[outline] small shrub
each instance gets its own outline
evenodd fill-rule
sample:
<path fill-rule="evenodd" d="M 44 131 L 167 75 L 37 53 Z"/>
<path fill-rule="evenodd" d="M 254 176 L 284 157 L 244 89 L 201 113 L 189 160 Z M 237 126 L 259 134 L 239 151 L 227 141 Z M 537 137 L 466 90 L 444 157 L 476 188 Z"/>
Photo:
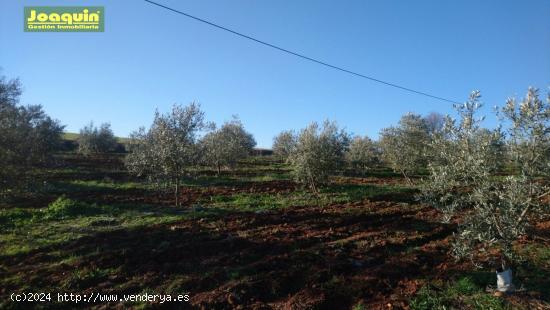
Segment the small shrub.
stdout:
<path fill-rule="evenodd" d="M 97 209 L 96 205 L 90 205 L 67 198 L 64 194 L 48 205 L 48 206 L 44 211 L 44 218 L 49 219 L 63 219 L 69 217 L 96 213 Z"/>

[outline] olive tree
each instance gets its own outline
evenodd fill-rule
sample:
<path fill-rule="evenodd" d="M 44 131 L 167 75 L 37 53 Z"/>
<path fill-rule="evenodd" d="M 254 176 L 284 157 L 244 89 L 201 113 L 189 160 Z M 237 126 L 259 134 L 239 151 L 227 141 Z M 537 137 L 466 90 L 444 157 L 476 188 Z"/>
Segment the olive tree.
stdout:
<path fill-rule="evenodd" d="M 417 172 L 426 165 L 428 147 L 430 139 L 428 127 L 424 118 L 416 114 L 408 113 L 401 118 L 397 127 L 384 128 L 381 132 L 380 145 L 382 152 L 382 158 L 394 171 L 399 172 L 404 176 L 409 183 L 411 183 L 410 174 Z"/>
<path fill-rule="evenodd" d="M 226 166 L 232 168 L 234 167 L 238 160 L 245 158 L 250 155 L 256 143 L 251 133 L 247 132 L 241 122 L 237 119 L 222 125 L 219 129 L 213 131 L 205 135 L 201 141 L 203 162 L 210 166 L 215 167 L 219 176 L 222 167 Z"/>
<path fill-rule="evenodd" d="M 296 147 L 297 139 L 296 134 L 291 130 L 286 130 L 288 131 L 283 131 L 276 136 L 273 140 L 273 144 L 272 148 L 275 155 L 287 160 L 292 152 L 294 151 Z"/>
<path fill-rule="evenodd" d="M 199 163 L 199 155 L 197 139 L 200 132 L 208 128 L 208 124 L 204 121 L 204 113 L 196 102 L 185 106 L 174 104 L 170 113 L 161 114 L 157 111 L 152 125 L 148 131 L 142 128 L 130 135 L 129 152 L 126 158 L 125 163 L 130 173 L 140 176 L 145 176 L 154 183 L 174 186 L 175 204 L 179 207 L 179 188 L 182 178 L 189 173 L 189 168 Z"/>
<path fill-rule="evenodd" d="M 77 139 L 78 147 L 78 153 L 85 155 L 110 152 L 115 150 L 117 146 L 117 141 L 110 127 L 110 123 L 105 123 L 101 124 L 99 128 L 94 126 L 93 122 L 91 122 L 82 128 Z"/>
<path fill-rule="evenodd" d="M 379 158 L 379 154 L 378 149 L 375 143 L 367 136 L 363 137 L 357 136 L 351 140 L 348 152 L 346 154 L 346 158 L 348 163 L 355 169 L 360 169 L 365 170 L 370 168 L 377 163 Z"/>
<path fill-rule="evenodd" d="M 343 130 L 338 128 L 337 124 L 326 120 L 321 127 L 316 121 L 300 131 L 297 137 L 297 141 L 295 149 L 290 155 L 289 160 L 293 170 L 293 176 L 297 182 L 307 185 L 316 193 L 318 193 L 318 185 L 326 182 L 331 174 L 342 168 L 345 161 L 345 154 L 348 148 L 350 139 L 348 134 Z"/>
<path fill-rule="evenodd" d="M 58 121 L 54 120 L 45 113 L 40 105 L 20 106 L 19 101 L 22 92 L 19 80 L 7 80 L 4 76 L 0 76 L 0 167 L 0 195 L 11 189 L 16 189 L 27 183 L 29 173 L 33 166 L 44 164 L 50 160 L 53 153 L 61 144 L 61 136 L 64 126 L 60 125 Z"/>
<path fill-rule="evenodd" d="M 478 144 L 489 145 L 485 151 L 484 155 L 490 168 L 493 174 L 500 172 L 509 162 L 507 155 L 507 148 L 504 134 L 499 127 L 494 130 L 490 130 L 486 128 L 481 128 L 474 133 L 473 143 Z"/>
<path fill-rule="evenodd" d="M 550 91 L 545 102 L 539 98 L 539 91 L 534 88 L 529 88 L 526 96 L 519 104 L 515 98 L 509 99 L 501 110 L 499 115 L 503 120 L 512 123 L 508 130 L 508 145 L 512 162 L 521 173 L 531 177 L 540 176 L 548 178 L 550 170 Z"/>
<path fill-rule="evenodd" d="M 536 178 L 542 176 L 548 179 L 550 161 L 548 156 L 550 109 L 550 103 L 544 104 L 539 98 L 535 89 L 530 89 L 526 98 L 518 105 L 514 99 L 509 100 L 501 110 L 503 123 L 511 124 L 505 132 L 501 133 L 499 128 L 493 131 L 484 130 L 479 126 L 483 119 L 476 116 L 481 106 L 479 92 L 473 92 L 468 102 L 455 106 L 461 119 L 457 121 L 447 117 L 442 133 L 431 143 L 439 158 L 429 163 L 430 176 L 422 186 L 422 198 L 426 202 L 442 211 L 444 220 L 448 221 L 459 215 L 459 225 L 453 246 L 453 255 L 458 258 L 469 257 L 473 260 L 475 252 L 482 251 L 497 250 L 500 255 L 500 271 L 506 271 L 509 276 L 509 283 L 503 285 L 499 284 L 499 290 L 507 291 L 511 289 L 511 264 L 517 257 L 513 247 L 513 241 L 527 232 L 528 219 L 548 212 L 549 205 L 540 199 L 549 192 Z M 490 156 L 495 142 L 501 143 L 500 139 L 505 137 L 513 154 L 512 159 L 519 172 L 502 180 L 494 177 L 495 164 Z M 479 139 L 481 130 L 491 133 L 491 139 Z"/>

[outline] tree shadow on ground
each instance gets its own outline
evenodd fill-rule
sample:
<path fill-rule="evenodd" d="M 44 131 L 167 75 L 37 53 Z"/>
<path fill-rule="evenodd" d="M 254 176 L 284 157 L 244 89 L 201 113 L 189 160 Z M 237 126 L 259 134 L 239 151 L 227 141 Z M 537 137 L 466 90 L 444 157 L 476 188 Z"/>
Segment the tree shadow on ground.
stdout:
<path fill-rule="evenodd" d="M 290 306 L 305 303 L 316 307 L 329 309 L 349 308 L 358 298 L 373 299 L 384 298 L 392 294 L 402 281 L 430 275 L 433 267 L 446 257 L 411 249 L 444 238 L 452 232 L 449 228 L 414 217 L 415 212 L 393 206 L 380 213 L 359 209 L 355 212 L 342 212 L 341 208 L 309 208 L 286 210 L 266 214 L 225 212 L 209 218 L 205 217 L 196 221 L 181 221 L 177 223 L 111 231 L 84 237 L 77 240 L 47 247 L 27 254 L 0 258 L 3 263 L 2 276 L 24 276 L 28 286 L 36 289 L 54 287 L 84 291 L 102 289 L 107 292 L 140 293 L 146 288 L 157 292 L 191 292 L 193 307 L 203 306 L 213 309 L 226 309 L 240 305 L 247 307 L 276 304 Z M 18 290 L 15 282 L 7 290 Z M 75 258 L 67 263 L 59 263 L 69 258 Z"/>
<path fill-rule="evenodd" d="M 372 201 L 385 201 L 403 203 L 411 203 L 415 202 L 414 196 L 418 191 L 417 189 L 405 187 L 386 185 L 355 184 L 332 184 L 320 190 L 323 193 L 327 193 L 345 197 L 350 201 L 361 201 L 365 199 L 368 199 Z"/>

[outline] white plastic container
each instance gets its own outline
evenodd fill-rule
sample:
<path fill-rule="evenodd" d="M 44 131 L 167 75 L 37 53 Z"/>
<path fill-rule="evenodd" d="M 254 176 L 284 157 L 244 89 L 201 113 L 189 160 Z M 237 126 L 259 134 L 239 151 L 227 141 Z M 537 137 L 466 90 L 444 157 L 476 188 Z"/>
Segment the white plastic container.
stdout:
<path fill-rule="evenodd" d="M 497 290 L 501 292 L 511 292 L 514 290 L 514 286 L 512 282 L 512 271 L 511 269 L 507 269 L 503 271 L 497 270 L 496 275 L 497 273 Z"/>

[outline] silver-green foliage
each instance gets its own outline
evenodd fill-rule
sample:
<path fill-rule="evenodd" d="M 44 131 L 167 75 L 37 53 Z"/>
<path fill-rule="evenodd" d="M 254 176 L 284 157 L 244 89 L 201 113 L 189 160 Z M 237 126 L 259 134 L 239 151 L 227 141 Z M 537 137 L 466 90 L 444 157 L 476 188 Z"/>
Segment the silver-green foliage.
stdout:
<path fill-rule="evenodd" d="M 517 169 L 523 174 L 533 176 L 537 175 L 548 179 L 550 171 L 550 91 L 545 102 L 539 98 L 539 91 L 534 88 L 529 88 L 526 96 L 519 104 L 515 98 L 508 99 L 505 105 L 501 110 L 499 115 L 506 121 L 511 123 L 508 133 L 510 140 L 509 146 L 511 158 Z"/>
<path fill-rule="evenodd" d="M 505 132 L 501 132 L 500 128 L 490 131 L 480 127 L 483 118 L 475 117 L 481 106 L 479 92 L 473 92 L 468 102 L 456 106 L 460 118 L 458 122 L 448 117 L 440 134 L 433 139 L 431 146 L 436 156 L 429 164 L 430 176 L 422 186 L 422 196 L 424 201 L 441 210 L 446 222 L 458 215 L 462 215 L 453 248 L 453 254 L 458 258 L 473 256 L 476 250 L 485 251 L 494 248 L 500 250 L 503 265 L 516 258 L 511 243 L 525 233 L 529 219 L 548 212 L 548 203 L 544 204 L 541 199 L 546 190 L 537 178 L 543 175 L 548 182 L 548 174 L 543 168 L 549 166 L 548 145 L 550 106 L 539 100 L 535 90 L 530 89 L 526 98 L 519 104 L 510 99 L 502 110 L 503 124 L 511 124 Z M 514 150 L 513 163 L 518 169 L 518 173 L 501 179 L 495 176 L 495 145 L 501 146 L 505 137 L 509 150 Z"/>
<path fill-rule="evenodd" d="M 46 163 L 56 149 L 60 147 L 61 141 L 61 136 L 64 126 L 60 125 L 58 121 L 51 118 L 43 111 L 41 105 L 20 106 L 19 101 L 22 92 L 19 80 L 7 80 L 4 76 L 0 76 L 0 191 L 0 195 L 8 190 L 20 188 L 29 182 L 29 173 L 33 166 Z"/>
<path fill-rule="evenodd" d="M 242 123 L 238 119 L 222 124 L 222 127 L 205 135 L 201 141 L 202 157 L 203 162 L 217 169 L 219 175 L 221 168 L 225 166 L 232 168 L 236 165 L 237 161 L 250 155 L 256 143 L 252 134 L 246 131 Z"/>
<path fill-rule="evenodd" d="M 381 131 L 380 146 L 382 150 L 382 158 L 394 171 L 402 173 L 406 179 L 410 182 L 410 174 L 417 172 L 426 166 L 429 141 L 430 141 L 429 129 L 425 119 L 421 116 L 416 114 L 408 113 L 401 118 L 397 127 L 393 127 L 385 128 Z"/>
<path fill-rule="evenodd" d="M 276 136 L 273 140 L 273 144 L 272 148 L 275 155 L 287 160 L 292 152 L 296 149 L 297 137 L 293 130 L 286 130 L 288 131 L 283 131 Z"/>
<path fill-rule="evenodd" d="M 117 146 L 117 141 L 110 127 L 110 123 L 105 123 L 101 124 L 99 128 L 94 126 L 93 122 L 91 122 L 82 128 L 77 139 L 78 147 L 77 151 L 81 154 L 87 155 L 101 153 L 105 153 L 110 152 L 115 150 Z"/>
<path fill-rule="evenodd" d="M 507 148 L 504 134 L 500 127 L 494 130 L 490 130 L 485 128 L 481 128 L 475 132 L 473 139 L 473 143 L 476 144 L 488 145 L 486 149 L 484 154 L 491 168 L 493 173 L 497 173 L 501 172 L 503 168 L 507 165 L 509 165 L 509 161 Z"/>
<path fill-rule="evenodd" d="M 346 153 L 346 157 L 347 161 L 354 169 L 358 169 L 365 170 L 372 168 L 379 160 L 379 152 L 376 144 L 367 136 L 363 137 L 357 136 L 351 140 L 348 152 Z"/>
<path fill-rule="evenodd" d="M 308 186 L 315 192 L 317 192 L 318 185 L 327 182 L 330 175 L 342 168 L 345 162 L 345 154 L 349 146 L 349 135 L 343 130 L 338 128 L 337 124 L 326 120 L 321 127 L 316 121 L 300 131 L 297 137 L 297 142 L 294 151 L 290 154 L 289 161 L 293 169 L 293 175 L 296 181 Z"/>
<path fill-rule="evenodd" d="M 178 205 L 179 184 L 183 176 L 189 173 L 189 168 L 199 163 L 199 149 L 196 136 L 203 130 L 209 128 L 204 119 L 204 113 L 198 104 L 192 103 L 187 106 L 174 105 L 169 113 L 161 114 L 157 111 L 152 125 L 148 131 L 142 128 L 130 135 L 129 152 L 125 162 L 126 166 L 131 173 L 140 176 L 145 176 L 155 183 L 175 186 L 176 205 Z"/>

